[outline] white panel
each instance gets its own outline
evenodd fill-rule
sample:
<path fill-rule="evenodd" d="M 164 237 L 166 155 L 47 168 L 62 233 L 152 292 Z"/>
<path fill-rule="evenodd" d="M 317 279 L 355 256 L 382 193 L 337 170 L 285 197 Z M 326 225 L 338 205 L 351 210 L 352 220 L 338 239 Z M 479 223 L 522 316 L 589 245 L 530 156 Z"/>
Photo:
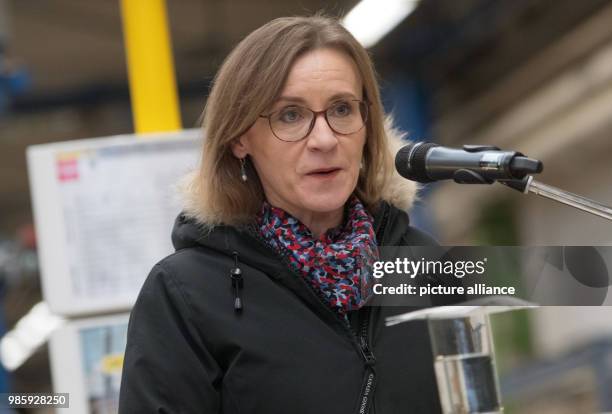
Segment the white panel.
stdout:
<path fill-rule="evenodd" d="M 123 359 L 127 335 L 128 314 L 82 319 L 74 322 L 70 322 L 52 335 L 49 345 L 51 368 L 54 393 L 69 393 L 69 408 L 55 410 L 59 413 L 90 414 L 107 414 L 116 413 L 117 409 Z"/>
<path fill-rule="evenodd" d="M 28 148 L 28 162 L 44 297 L 55 314 L 70 316 L 125 310 L 132 305 L 145 277 L 156 262 L 173 252 L 170 236 L 173 222 L 180 210 L 176 187 L 178 179 L 196 166 L 199 153 L 198 130 L 176 133 L 158 134 L 146 139 L 136 139 L 134 135 L 129 135 L 32 146 Z"/>

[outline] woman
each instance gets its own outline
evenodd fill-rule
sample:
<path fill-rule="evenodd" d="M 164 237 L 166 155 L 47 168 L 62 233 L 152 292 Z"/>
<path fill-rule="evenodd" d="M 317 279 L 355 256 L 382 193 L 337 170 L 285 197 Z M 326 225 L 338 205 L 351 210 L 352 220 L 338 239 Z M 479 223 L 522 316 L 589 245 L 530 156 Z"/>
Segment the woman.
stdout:
<path fill-rule="evenodd" d="M 204 113 L 205 138 L 200 171 L 190 178 L 186 186 L 187 206 L 176 222 L 172 237 L 177 252 L 156 264 L 146 281 L 131 314 L 120 398 L 120 413 L 435 413 L 440 411 L 427 333 L 423 324 L 415 323 L 384 329 L 384 319 L 399 309 L 364 306 L 372 295 L 371 267 L 383 245 L 423 245 L 432 241 L 409 226 L 406 210 L 414 196 L 415 186 L 395 174 L 392 159 L 400 141 L 385 124 L 373 67 L 365 50 L 336 20 L 318 16 L 276 19 L 251 33 L 234 49 L 217 74 Z"/>

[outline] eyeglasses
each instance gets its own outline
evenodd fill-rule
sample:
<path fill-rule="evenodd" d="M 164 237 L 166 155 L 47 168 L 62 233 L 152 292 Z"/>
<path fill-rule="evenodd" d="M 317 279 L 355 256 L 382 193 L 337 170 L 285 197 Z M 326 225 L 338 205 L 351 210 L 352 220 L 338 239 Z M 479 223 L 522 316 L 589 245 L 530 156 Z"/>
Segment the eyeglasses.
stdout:
<path fill-rule="evenodd" d="M 292 142 L 300 141 L 308 136 L 312 130 L 319 115 L 323 114 L 327 123 L 331 130 L 340 135 L 349 135 L 357 132 L 363 128 L 366 122 L 368 114 L 368 104 L 366 101 L 354 100 L 342 100 L 334 103 L 326 109 L 321 111 L 314 111 L 306 107 L 295 105 L 290 105 L 266 115 L 260 115 L 260 117 L 268 119 L 272 133 L 279 139 L 283 141 Z"/>

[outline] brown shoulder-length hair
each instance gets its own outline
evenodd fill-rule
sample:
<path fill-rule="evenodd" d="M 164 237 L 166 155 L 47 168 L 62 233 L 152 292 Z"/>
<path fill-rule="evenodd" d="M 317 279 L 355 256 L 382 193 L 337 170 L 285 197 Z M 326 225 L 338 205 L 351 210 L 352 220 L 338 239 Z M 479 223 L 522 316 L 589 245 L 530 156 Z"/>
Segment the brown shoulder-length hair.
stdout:
<path fill-rule="evenodd" d="M 345 53 L 353 59 L 362 78 L 364 99 L 370 103 L 366 129 L 366 144 L 364 148 L 363 163 L 355 193 L 373 215 L 389 184 L 394 170 L 392 153 L 388 148 L 384 115 L 376 75 L 369 54 L 348 31 L 334 18 L 317 15 L 306 17 L 286 17 L 273 20 L 252 32 L 237 45 L 223 63 L 216 76 L 202 116 L 205 139 L 203 145 L 200 168 L 185 180 L 186 200 L 185 212 L 207 227 L 221 224 L 238 225 L 251 221 L 259 210 L 264 199 L 264 193 L 259 179 L 251 163 L 247 163 L 248 181 L 242 182 L 240 171 L 240 161 L 232 154 L 232 143 L 249 129 L 263 112 L 273 104 L 281 92 L 291 67 L 297 58 L 306 52 L 321 48 L 334 48 Z"/>

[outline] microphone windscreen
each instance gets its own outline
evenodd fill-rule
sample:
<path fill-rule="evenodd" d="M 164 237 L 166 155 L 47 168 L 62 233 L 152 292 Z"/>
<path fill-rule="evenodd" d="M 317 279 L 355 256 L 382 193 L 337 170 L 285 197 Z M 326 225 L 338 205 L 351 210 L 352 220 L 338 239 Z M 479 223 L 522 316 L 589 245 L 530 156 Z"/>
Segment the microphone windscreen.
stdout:
<path fill-rule="evenodd" d="M 405 178 L 411 179 L 411 172 L 408 166 L 408 159 L 412 148 L 414 144 L 410 143 L 400 148 L 396 155 L 395 160 L 395 167 L 399 174 Z"/>
<path fill-rule="evenodd" d="M 422 183 L 426 183 L 435 181 L 428 177 L 426 169 L 426 157 L 428 150 L 439 145 L 432 143 L 419 142 L 421 143 L 407 144 L 399 150 L 395 158 L 395 165 L 396 169 L 400 175 L 408 179 Z"/>

